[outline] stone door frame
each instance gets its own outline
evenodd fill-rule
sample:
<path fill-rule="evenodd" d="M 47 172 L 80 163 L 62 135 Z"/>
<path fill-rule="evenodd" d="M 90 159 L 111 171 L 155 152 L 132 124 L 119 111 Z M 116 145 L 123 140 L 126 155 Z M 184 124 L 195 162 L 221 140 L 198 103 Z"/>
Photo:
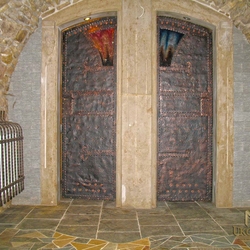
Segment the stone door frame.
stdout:
<path fill-rule="evenodd" d="M 79 2 L 61 10 L 42 20 L 42 68 L 41 91 L 41 199 L 43 205 L 56 205 L 60 199 L 60 122 L 59 118 L 60 108 L 60 56 L 59 45 L 60 27 L 75 20 L 94 14 L 113 11 L 117 13 L 118 26 L 117 75 L 117 173 L 116 189 L 117 191 L 116 206 L 124 207 L 151 208 L 156 206 L 156 181 L 157 103 L 157 61 L 156 18 L 159 13 L 179 18 L 190 19 L 190 21 L 214 30 L 214 122 L 214 192 L 213 199 L 217 207 L 232 207 L 233 195 L 233 75 L 232 31 L 233 24 L 228 18 L 200 4 L 186 0 L 181 1 L 171 0 L 166 1 L 160 0 L 142 0 L 139 4 L 132 0 L 123 1 L 119 0 L 109 0 L 101 2 L 97 0 L 92 0 L 90 4 Z M 136 65 L 128 60 L 136 49 Z M 133 107 L 137 116 L 130 116 L 128 111 Z M 146 48 L 152 48 L 144 54 Z"/>

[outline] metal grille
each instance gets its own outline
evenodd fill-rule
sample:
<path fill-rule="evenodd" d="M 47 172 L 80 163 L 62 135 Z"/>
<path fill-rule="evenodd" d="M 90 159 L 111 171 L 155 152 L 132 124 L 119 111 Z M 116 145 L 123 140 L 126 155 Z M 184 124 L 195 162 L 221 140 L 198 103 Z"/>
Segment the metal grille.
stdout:
<path fill-rule="evenodd" d="M 0 111 L 0 170 L 0 206 L 2 206 L 9 201 L 18 194 L 24 190 L 24 176 L 23 153 L 23 138 L 22 129 L 20 125 L 16 123 L 10 122 L 5 120 L 5 112 Z"/>

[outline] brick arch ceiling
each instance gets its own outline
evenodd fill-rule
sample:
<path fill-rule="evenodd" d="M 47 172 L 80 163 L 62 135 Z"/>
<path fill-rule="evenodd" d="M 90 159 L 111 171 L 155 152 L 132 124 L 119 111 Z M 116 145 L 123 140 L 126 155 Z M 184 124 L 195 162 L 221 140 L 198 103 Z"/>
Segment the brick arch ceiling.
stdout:
<path fill-rule="evenodd" d="M 5 0 L 1 0 L 0 5 L 0 110 L 7 110 L 7 104 L 6 95 L 8 91 L 10 78 L 14 70 L 21 52 L 29 37 L 37 28 L 39 19 L 54 13 L 64 8 L 77 2 L 83 1 L 85 0 Z M 233 20 L 235 26 L 239 28 L 250 43 L 250 0 L 190 0 L 204 5 L 209 7 Z"/>

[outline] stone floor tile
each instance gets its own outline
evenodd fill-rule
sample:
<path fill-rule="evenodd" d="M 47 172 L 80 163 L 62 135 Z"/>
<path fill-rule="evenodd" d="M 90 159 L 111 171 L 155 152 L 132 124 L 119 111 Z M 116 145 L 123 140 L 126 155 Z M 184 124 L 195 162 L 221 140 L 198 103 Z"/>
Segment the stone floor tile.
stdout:
<path fill-rule="evenodd" d="M 34 243 L 30 242 L 12 242 L 11 244 L 14 249 L 16 248 L 17 249 L 31 249 L 29 248 L 33 247 Z"/>
<path fill-rule="evenodd" d="M 52 241 L 54 245 L 55 245 L 60 248 L 63 247 L 67 246 L 68 245 L 73 242 L 75 238 L 69 238 L 67 239 L 56 239 Z"/>
<path fill-rule="evenodd" d="M 171 210 L 167 207 L 166 206 L 162 206 L 160 207 L 159 207 L 151 209 L 136 209 L 136 211 L 138 214 L 139 215 L 143 215 L 143 214 L 151 216 L 149 215 L 168 215 L 172 214 Z"/>
<path fill-rule="evenodd" d="M 197 242 L 204 243 L 209 245 L 214 242 L 212 239 L 208 239 L 202 238 L 196 236 L 192 236 L 190 237 L 192 241 L 189 242 Z"/>
<path fill-rule="evenodd" d="M 116 201 L 104 201 L 103 204 L 103 208 L 116 208 Z"/>
<path fill-rule="evenodd" d="M 156 205 L 158 207 L 168 207 L 167 202 L 165 201 L 158 201 Z"/>
<path fill-rule="evenodd" d="M 154 235 L 149 237 L 150 242 L 152 242 L 160 240 L 167 240 L 171 238 L 173 236 L 169 235 Z"/>
<path fill-rule="evenodd" d="M 229 243 L 230 244 L 233 242 L 230 242 L 226 236 L 222 236 L 212 239 L 217 242 L 227 243 L 228 244 Z"/>
<path fill-rule="evenodd" d="M 93 239 L 92 239 L 88 242 L 89 244 L 98 245 L 107 244 L 108 242 L 103 240 Z"/>
<path fill-rule="evenodd" d="M 16 242 L 41 242 L 39 238 L 32 238 L 28 237 L 30 238 L 26 237 L 14 237 L 10 239 L 10 240 L 11 243 Z"/>
<path fill-rule="evenodd" d="M 132 243 L 119 243 L 118 245 L 118 249 L 124 250 L 128 249 L 135 250 L 143 250 L 144 246 L 139 246 Z"/>
<path fill-rule="evenodd" d="M 88 243 L 90 239 L 88 238 L 77 237 L 74 242 L 83 243 Z"/>
<path fill-rule="evenodd" d="M 76 225 L 74 226 L 80 225 L 84 226 L 91 225 L 97 225 L 99 221 L 99 215 L 76 215 L 66 214 L 62 220 L 61 219 L 60 225 Z"/>
<path fill-rule="evenodd" d="M 60 225 L 57 229 L 58 232 L 67 234 L 72 236 L 86 238 L 90 239 L 91 238 L 96 238 L 97 228 L 97 224 L 96 226 L 92 226 L 86 225 L 88 226 L 74 225 Z"/>
<path fill-rule="evenodd" d="M 73 247 L 77 250 L 80 249 L 78 250 L 86 249 L 90 249 L 88 248 L 96 246 L 91 244 L 85 243 L 72 242 L 72 244 L 70 245 L 75 246 Z"/>
<path fill-rule="evenodd" d="M 70 236 L 72 235 L 62 234 L 57 234 L 59 235 L 58 237 L 56 233 L 55 235 L 54 233 L 53 238 L 55 238 L 55 240 L 66 240 L 67 239 L 74 240 L 78 237 Z"/>
<path fill-rule="evenodd" d="M 175 226 L 141 226 L 141 231 L 142 237 L 148 237 L 161 235 L 164 236 L 170 235 L 183 236 L 183 234 L 180 228 L 181 227 Z"/>
<path fill-rule="evenodd" d="M 55 231 L 50 229 L 37 229 L 39 230 L 35 230 L 43 234 L 47 237 L 53 237 L 53 236 L 55 233 Z"/>
<path fill-rule="evenodd" d="M 132 209 L 133 210 L 129 209 L 113 208 L 103 208 L 102 210 L 101 219 L 132 219 L 136 219 L 136 210 Z"/>
<path fill-rule="evenodd" d="M 142 238 L 144 239 L 135 240 L 137 241 L 133 241 L 130 243 L 141 245 L 146 245 L 144 246 L 148 245 L 149 247 L 150 243 L 149 238 Z"/>
<path fill-rule="evenodd" d="M 228 224 L 233 225 L 233 224 L 244 225 L 244 214 L 242 213 L 224 213 L 220 214 L 217 214 L 212 216 L 215 221 L 220 224 L 224 225 Z"/>
<path fill-rule="evenodd" d="M 59 202 L 57 206 L 47 206 L 39 205 L 35 207 L 38 208 L 42 208 L 50 210 L 60 210 L 64 209 L 64 210 L 68 208 L 70 204 L 70 202 Z"/>
<path fill-rule="evenodd" d="M 114 243 L 110 242 L 102 249 L 105 250 L 117 250 L 118 243 Z"/>
<path fill-rule="evenodd" d="M 45 249 L 55 249 L 58 247 L 52 243 L 50 243 L 46 245 L 42 248 Z"/>
<path fill-rule="evenodd" d="M 98 232 L 98 239 L 106 240 L 110 242 L 117 243 L 123 243 L 132 241 L 136 240 L 141 239 L 139 231 L 138 233 L 134 232 Z"/>
<path fill-rule="evenodd" d="M 159 225 L 172 226 L 176 226 L 178 225 L 176 220 L 175 220 L 174 216 L 170 215 L 147 215 L 149 216 L 144 215 L 140 215 L 138 216 L 140 225 L 151 225 L 155 226 Z"/>
<path fill-rule="evenodd" d="M 215 231 L 222 231 L 222 230 L 219 225 L 215 222 L 211 220 L 206 219 L 202 220 L 196 220 L 192 219 L 194 220 L 179 220 L 179 224 L 182 229 L 184 232 L 189 231 L 198 231 L 202 233 L 210 232 Z"/>
<path fill-rule="evenodd" d="M 0 222 L 0 234 L 6 229 L 13 228 L 17 225 L 15 224 L 1 224 Z"/>
<path fill-rule="evenodd" d="M 34 208 L 27 216 L 26 218 L 39 218 L 56 219 L 61 219 L 65 212 L 65 210 L 51 209 L 45 208 L 41 208 L 37 207 L 39 208 Z"/>
<path fill-rule="evenodd" d="M 176 219 L 179 220 L 196 219 L 211 219 L 211 217 L 203 210 L 197 209 L 187 209 L 184 211 L 179 211 L 181 210 L 176 211 L 172 211 Z"/>
<path fill-rule="evenodd" d="M 55 239 L 53 238 L 47 237 L 49 238 L 45 237 L 47 238 L 40 238 L 40 242 L 41 241 L 48 244 L 49 243 L 53 243 L 51 242 Z"/>
<path fill-rule="evenodd" d="M 71 205 L 85 205 L 83 206 L 87 205 L 91 205 L 102 206 L 103 202 L 102 200 L 86 200 L 80 199 L 76 199 L 72 201 Z"/>
<path fill-rule="evenodd" d="M 0 240 L 3 238 L 11 238 L 15 236 L 18 232 L 19 230 L 15 228 L 11 229 L 13 228 L 9 228 L 5 230 L 3 230 L 5 231 L 0 234 Z"/>
<path fill-rule="evenodd" d="M 235 208 L 217 208 L 213 207 L 211 208 L 204 208 L 208 214 L 212 215 L 211 216 L 223 214 L 242 214 L 240 215 L 244 216 L 244 212 L 239 210 Z"/>
<path fill-rule="evenodd" d="M 168 206 L 171 210 L 172 211 L 179 211 L 177 210 L 185 211 L 187 209 L 202 209 L 199 205 L 198 203 L 194 202 L 167 202 Z"/>
<path fill-rule="evenodd" d="M 70 206 L 66 213 L 67 214 L 97 214 L 99 215 L 101 210 L 101 206 L 94 206 L 90 205 L 88 206 L 76 205 L 74 206 Z"/>
<path fill-rule="evenodd" d="M 47 244 L 48 243 L 44 243 L 40 242 L 41 243 L 35 243 L 30 249 L 30 250 L 34 250 L 43 249 L 43 246 L 44 248 Z"/>
<path fill-rule="evenodd" d="M 165 241 L 160 245 L 159 246 L 160 249 L 167 249 L 165 248 L 169 249 L 174 248 L 178 246 L 182 246 L 184 244 L 193 244 L 191 243 L 185 243 L 174 241 L 173 241 L 169 239 L 170 240 Z"/>
<path fill-rule="evenodd" d="M 0 223 L 3 224 L 3 223 L 10 224 L 16 224 L 20 223 L 23 219 L 24 215 L 23 217 L 23 214 L 11 214 L 1 213 L 0 216 Z"/>
<path fill-rule="evenodd" d="M 93 246 L 89 248 L 86 249 L 90 250 L 102 250 L 103 248 L 104 247 L 108 244 L 101 244 L 103 245 L 99 245 Z M 80 250 L 80 249 L 79 248 L 79 250 Z"/>
<path fill-rule="evenodd" d="M 50 229 L 55 230 L 57 226 L 60 221 L 55 219 L 25 219 L 18 225 L 18 229 Z"/>
<path fill-rule="evenodd" d="M 104 231 L 124 232 L 128 232 L 130 231 L 135 232 L 139 232 L 139 229 L 137 220 L 131 220 L 126 219 L 126 220 L 100 220 L 99 231 L 105 232 Z"/>
<path fill-rule="evenodd" d="M 44 238 L 47 237 L 43 234 L 35 230 L 29 231 L 31 232 L 27 231 L 20 230 L 16 235 L 15 233 L 15 237 L 19 237 L 32 238 Z"/>
<path fill-rule="evenodd" d="M 6 214 L 23 214 L 23 215 L 27 214 L 35 208 L 35 206 L 25 206 L 19 205 L 17 206 L 13 206 L 5 209 L 4 212 Z"/>
<path fill-rule="evenodd" d="M 194 236 L 197 237 L 204 239 L 208 239 L 215 240 L 218 238 L 222 237 L 226 237 L 228 236 L 218 234 L 218 232 L 205 233 L 205 234 L 200 232 L 199 233 L 193 234 L 192 237 Z"/>
<path fill-rule="evenodd" d="M 166 239 L 162 239 L 155 241 L 151 241 L 150 248 L 151 249 L 160 249 L 160 247 L 163 243 L 167 241 L 169 239 L 164 238 Z"/>
<path fill-rule="evenodd" d="M 223 230 L 219 231 L 213 230 L 212 231 L 202 232 L 203 235 L 210 234 L 214 233 L 221 236 L 227 236 L 228 234 Z M 192 236 L 192 235 L 201 233 L 201 231 L 184 231 L 184 234 L 187 236 Z"/>
<path fill-rule="evenodd" d="M 12 223 L 2 223 L 0 219 L 0 249 L 22 249 L 21 247 L 27 245 L 29 250 L 58 248 L 68 250 L 75 249 L 71 243 L 87 244 L 88 243 L 100 242 L 99 245 L 92 244 L 91 250 L 99 249 L 104 239 L 106 242 L 102 248 L 106 250 L 116 250 L 118 243 L 129 243 L 131 250 L 137 250 L 146 249 L 138 243 L 144 240 L 140 238 L 149 237 L 151 246 L 151 249 L 168 249 L 173 245 L 175 249 L 200 249 L 206 246 L 220 249 L 238 249 L 249 248 L 250 242 L 240 239 L 243 243 L 241 248 L 238 244 L 232 245 L 236 237 L 233 234 L 233 226 L 238 226 L 242 227 L 244 222 L 244 209 L 217 209 L 213 204 L 204 202 L 164 202 L 158 203 L 156 209 L 125 209 L 115 208 L 115 201 L 95 201 L 73 200 L 68 199 L 60 203 L 58 207 L 30 206 L 14 206 L 6 210 L 1 211 L 0 215 L 4 218 L 11 219 Z M 23 219 L 20 223 L 15 218 L 21 214 Z M 110 230 L 114 230 L 112 232 L 100 231 L 101 229 Z M 102 211 L 102 216 L 101 221 L 98 220 Z M 127 230 L 123 233 L 119 230 Z M 57 219 L 48 219 L 46 216 L 52 218 Z M 24 218 L 27 214 L 29 218 Z M 204 216 L 209 214 L 209 217 Z M 64 213 L 68 210 L 67 214 Z M 216 222 L 212 219 L 215 218 Z M 44 218 L 38 218 L 44 216 Z"/>

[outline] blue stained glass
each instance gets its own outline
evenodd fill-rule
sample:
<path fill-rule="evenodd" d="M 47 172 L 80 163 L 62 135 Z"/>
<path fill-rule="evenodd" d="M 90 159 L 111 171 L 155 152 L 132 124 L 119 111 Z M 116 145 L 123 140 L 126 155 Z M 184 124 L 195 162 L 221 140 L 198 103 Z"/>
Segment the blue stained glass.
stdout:
<path fill-rule="evenodd" d="M 160 29 L 160 66 L 170 66 L 172 61 L 173 56 L 178 44 L 183 36 L 184 34 L 164 29 Z"/>

